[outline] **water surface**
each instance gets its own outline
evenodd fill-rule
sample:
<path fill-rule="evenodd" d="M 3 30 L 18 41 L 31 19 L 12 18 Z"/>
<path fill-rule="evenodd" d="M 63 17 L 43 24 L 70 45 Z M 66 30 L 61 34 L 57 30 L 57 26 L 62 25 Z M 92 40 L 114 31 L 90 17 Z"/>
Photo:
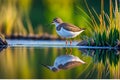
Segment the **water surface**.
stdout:
<path fill-rule="evenodd" d="M 0 52 L 0 78 L 29 78 L 50 79 L 54 78 L 55 79 L 67 79 L 86 78 L 120 78 L 120 66 L 119 53 L 118 51 L 110 50 L 81 50 L 76 47 L 75 47 L 78 42 L 74 41 L 71 47 L 67 47 L 68 50 L 67 53 L 78 57 L 85 62 L 87 63 L 85 64 L 83 64 L 74 68 L 67 70 L 62 70 L 58 72 L 53 72 L 48 69 L 44 68 L 46 67 L 41 66 L 41 64 L 52 65 L 53 65 L 55 58 L 61 55 L 66 55 L 66 48 L 65 41 L 44 41 L 22 40 L 7 40 L 7 41 L 9 44 L 8 48 L 7 48 Z M 71 50 L 72 48 L 72 52 Z"/>

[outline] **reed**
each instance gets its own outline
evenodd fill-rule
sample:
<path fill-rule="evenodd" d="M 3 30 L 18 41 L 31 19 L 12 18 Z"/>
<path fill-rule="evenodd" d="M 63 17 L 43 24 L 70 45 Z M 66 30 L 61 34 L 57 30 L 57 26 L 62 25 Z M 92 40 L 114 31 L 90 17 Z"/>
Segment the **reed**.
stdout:
<path fill-rule="evenodd" d="M 112 0 L 110 0 L 110 12 L 108 16 L 108 14 L 104 12 L 104 0 L 101 0 L 101 12 L 99 15 L 92 7 L 92 10 L 90 10 L 89 6 L 87 4 L 86 0 L 85 1 L 85 3 L 89 12 L 90 16 L 88 17 L 91 17 L 91 23 L 92 27 L 94 30 L 92 38 L 93 42 L 94 40 L 94 45 L 97 46 L 113 46 L 111 47 L 118 45 L 118 43 L 120 39 L 120 12 L 118 10 L 118 5 L 117 0 L 115 0 L 115 7 L 113 11 L 113 5 L 112 7 L 113 3 Z M 98 23 L 97 21 L 98 19 Z M 94 14 L 96 15 L 93 15 Z"/>
<path fill-rule="evenodd" d="M 24 36 L 28 35 L 29 32 L 32 32 L 30 28 L 31 28 L 31 27 L 29 23 L 31 23 L 27 20 L 30 18 L 27 17 L 29 8 L 31 3 L 31 0 L 24 0 L 26 1 L 22 0 L 17 0 L 19 1 L 13 0 L 3 0 L 5 1 L 0 1 L 0 12 L 1 10 L 0 15 L 0 32 L 6 36 L 12 36 L 10 35 L 20 36 L 20 35 Z M 26 22 L 27 25 L 24 24 L 25 20 Z M 30 29 L 25 28 L 27 27 Z M 23 20 L 24 18 L 24 22 Z"/>

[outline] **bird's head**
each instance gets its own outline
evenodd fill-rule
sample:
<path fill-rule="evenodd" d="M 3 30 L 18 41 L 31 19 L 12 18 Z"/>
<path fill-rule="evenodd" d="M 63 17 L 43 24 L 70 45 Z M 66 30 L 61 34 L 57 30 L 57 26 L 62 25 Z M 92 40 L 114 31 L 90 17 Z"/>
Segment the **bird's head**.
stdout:
<path fill-rule="evenodd" d="M 56 72 L 60 69 L 57 69 L 57 68 L 53 66 L 49 66 L 42 64 L 41 65 L 54 72 Z"/>
<path fill-rule="evenodd" d="M 62 23 L 63 23 L 62 19 L 60 18 L 54 18 L 52 22 L 52 24 L 55 24 L 57 26 Z"/>

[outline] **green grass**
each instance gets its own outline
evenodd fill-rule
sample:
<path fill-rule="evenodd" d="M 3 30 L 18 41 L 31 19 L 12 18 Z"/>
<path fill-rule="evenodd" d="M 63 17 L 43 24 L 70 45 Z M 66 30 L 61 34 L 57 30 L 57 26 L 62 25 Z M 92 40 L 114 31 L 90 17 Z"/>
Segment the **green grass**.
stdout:
<path fill-rule="evenodd" d="M 120 34 L 118 29 L 114 28 L 115 29 L 110 29 L 109 33 L 108 30 L 104 30 L 101 34 L 101 32 L 95 32 L 93 38 L 94 42 L 96 46 L 109 46 L 113 47 L 117 45 L 119 38 L 119 36 Z"/>
<path fill-rule="evenodd" d="M 115 4 L 114 11 L 112 6 L 113 4 L 112 0 L 110 0 L 110 6 L 109 10 L 110 8 L 110 13 L 108 14 L 104 12 L 104 7 L 103 3 L 104 5 L 104 0 L 101 0 L 101 13 L 99 14 L 92 8 L 91 10 L 87 4 L 86 0 L 84 0 L 88 10 L 89 14 L 85 13 L 86 14 L 88 15 L 91 20 L 91 24 L 93 29 L 91 30 L 95 30 L 93 32 L 92 40 L 93 40 L 95 46 L 110 46 L 114 47 L 114 46 L 118 45 L 118 41 L 120 40 L 120 22 L 119 24 L 120 20 L 120 12 L 118 10 L 118 5 L 117 0 L 115 0 Z M 89 40 L 88 41 L 89 43 Z"/>

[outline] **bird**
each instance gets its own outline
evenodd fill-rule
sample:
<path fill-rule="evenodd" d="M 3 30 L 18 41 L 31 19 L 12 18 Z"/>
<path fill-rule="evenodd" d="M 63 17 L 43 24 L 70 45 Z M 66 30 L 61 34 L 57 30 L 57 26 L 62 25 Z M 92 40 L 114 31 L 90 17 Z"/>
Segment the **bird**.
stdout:
<path fill-rule="evenodd" d="M 53 19 L 52 24 L 55 24 L 56 28 L 56 33 L 57 31 L 58 35 L 64 38 L 73 38 L 77 36 L 85 30 L 85 29 L 80 28 L 74 25 L 69 23 L 63 22 L 61 18 L 57 17 Z M 66 46 L 68 43 L 66 39 L 66 41 Z M 72 43 L 72 41 L 70 41 L 70 46 Z"/>
<path fill-rule="evenodd" d="M 41 64 L 41 65 L 54 72 L 57 72 L 61 70 L 66 70 L 71 69 L 75 67 L 80 65 L 81 64 L 85 64 L 85 62 L 80 59 L 79 58 L 79 57 L 72 55 L 63 55 L 59 56 L 56 58 L 53 66 L 48 66 L 44 64 Z"/>

